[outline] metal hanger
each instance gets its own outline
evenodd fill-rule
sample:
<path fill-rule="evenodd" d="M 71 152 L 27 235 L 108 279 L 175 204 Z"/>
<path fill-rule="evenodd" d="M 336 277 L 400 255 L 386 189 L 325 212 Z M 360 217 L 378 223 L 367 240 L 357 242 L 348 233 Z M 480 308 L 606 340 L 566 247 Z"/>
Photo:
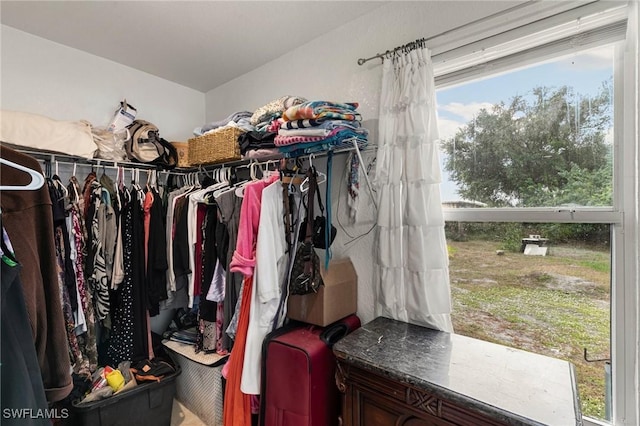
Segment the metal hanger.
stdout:
<path fill-rule="evenodd" d="M 0 191 L 13 190 L 35 190 L 40 188 L 44 185 L 45 181 L 44 177 L 41 173 L 29 168 L 13 162 L 4 158 L 0 158 L 0 163 L 4 164 L 8 166 L 27 173 L 31 178 L 30 184 L 24 185 L 14 185 L 0 186 Z"/>

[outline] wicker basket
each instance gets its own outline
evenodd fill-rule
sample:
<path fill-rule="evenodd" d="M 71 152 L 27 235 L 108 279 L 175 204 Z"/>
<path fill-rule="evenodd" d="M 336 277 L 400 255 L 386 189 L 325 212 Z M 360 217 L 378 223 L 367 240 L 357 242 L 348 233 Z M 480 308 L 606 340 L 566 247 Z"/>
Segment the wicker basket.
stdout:
<path fill-rule="evenodd" d="M 245 131 L 234 127 L 229 127 L 224 129 L 197 137 L 189 139 L 189 161 L 191 165 L 211 164 L 241 159 L 240 147 L 238 141 L 238 136 Z"/>
<path fill-rule="evenodd" d="M 178 157 L 177 167 L 186 168 L 190 166 L 189 155 L 189 142 L 180 142 L 174 141 L 170 143 L 175 147 L 177 151 Z"/>

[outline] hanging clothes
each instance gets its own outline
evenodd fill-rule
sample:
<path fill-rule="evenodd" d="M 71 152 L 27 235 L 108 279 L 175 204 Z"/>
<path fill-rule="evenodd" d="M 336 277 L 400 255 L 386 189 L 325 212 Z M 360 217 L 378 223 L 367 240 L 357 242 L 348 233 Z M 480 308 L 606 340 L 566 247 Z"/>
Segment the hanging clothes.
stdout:
<path fill-rule="evenodd" d="M 87 210 L 92 216 L 91 220 L 90 245 L 90 251 L 93 255 L 93 263 L 90 270 L 92 275 L 89 278 L 89 288 L 91 289 L 95 307 L 96 317 L 103 327 L 109 329 L 111 328 L 109 313 L 110 313 L 110 300 L 108 279 L 106 270 L 105 249 L 103 235 L 105 231 L 105 226 L 107 211 L 107 207 L 103 195 L 103 188 L 95 178 L 91 183 L 91 207 Z"/>
<path fill-rule="evenodd" d="M 46 183 L 52 203 L 52 207 L 54 234 L 54 241 L 56 256 L 57 276 L 59 289 L 58 293 L 60 302 L 62 306 L 71 363 L 75 371 L 89 374 L 88 363 L 85 363 L 79 347 L 75 330 L 74 312 L 78 309 L 76 294 L 77 290 L 74 270 L 70 260 L 70 245 L 66 225 L 65 196 L 58 179 L 48 178 Z"/>
<path fill-rule="evenodd" d="M 176 223 L 177 219 L 175 216 L 177 198 L 191 189 L 188 185 L 170 192 L 167 197 L 166 227 L 165 231 L 166 241 L 166 254 L 168 267 L 167 272 L 167 298 L 166 305 L 171 304 L 177 290 L 176 283 L 176 278 L 174 270 L 174 254 L 173 243 L 176 231 Z"/>
<path fill-rule="evenodd" d="M 176 197 L 174 214 L 175 228 L 174 238 L 172 243 L 173 255 L 173 267 L 175 279 L 175 288 L 180 289 L 187 288 L 189 284 L 189 275 L 191 271 L 189 264 L 189 239 L 188 234 L 189 232 L 187 224 L 188 218 L 188 210 L 187 206 L 188 202 L 188 192 L 184 194 Z"/>
<path fill-rule="evenodd" d="M 92 372 L 96 370 L 98 361 L 96 338 L 96 324 L 92 299 L 86 284 L 84 268 L 85 239 L 86 231 L 84 228 L 81 213 L 84 209 L 84 200 L 80 195 L 80 184 L 73 175 L 67 188 L 69 193 L 72 194 L 69 210 L 69 217 L 71 221 L 70 227 L 72 240 L 74 247 L 75 258 L 73 262 L 76 278 L 78 293 L 80 296 L 81 307 L 84 314 L 86 331 L 82 333 L 78 334 L 78 344 L 84 356 L 87 360 L 89 364 L 89 370 Z"/>
<path fill-rule="evenodd" d="M 256 264 L 260 266 L 255 270 L 253 286 L 253 295 L 250 305 L 250 312 L 242 374 L 241 391 L 246 394 L 260 394 L 261 364 L 262 346 L 265 336 L 271 331 L 281 297 L 281 284 L 287 271 L 287 261 L 284 220 L 282 184 L 278 179 L 263 190 L 261 201 L 260 224 L 258 231 L 256 247 Z"/>
<path fill-rule="evenodd" d="M 227 374 L 227 383 L 224 404 L 224 426 L 251 426 L 251 396 L 243 393 L 240 388 L 246 348 L 246 340 L 250 317 L 250 307 L 252 299 L 253 275 L 256 262 L 256 244 L 260 219 L 262 193 L 265 187 L 279 179 L 277 175 L 267 180 L 262 180 L 250 183 L 245 186 L 240 216 L 237 245 L 230 264 L 230 270 L 242 273 L 245 277 L 236 338 L 229 360 L 223 369 Z"/>
<path fill-rule="evenodd" d="M 167 274 L 168 264 L 166 255 L 167 251 L 167 242 L 165 238 L 165 228 L 164 219 L 166 215 L 160 194 L 153 188 L 148 191 L 151 195 L 152 200 L 149 210 L 149 220 L 148 227 L 146 223 L 147 217 L 146 203 L 145 206 L 145 228 L 148 228 L 146 273 L 149 313 L 152 316 L 158 315 L 160 311 L 160 302 L 167 299 L 167 284 L 166 280 Z"/>
<path fill-rule="evenodd" d="M 131 212 L 131 221 L 127 230 L 131 235 L 131 248 L 130 265 L 125 259 L 125 277 L 127 269 L 130 270 L 133 290 L 133 325 L 134 329 L 133 338 L 133 361 L 149 358 L 150 351 L 147 306 L 148 297 L 145 282 L 144 257 L 145 259 L 144 236 L 144 217 L 143 206 L 144 194 L 139 187 L 135 186 L 131 188 L 132 199 L 130 204 Z"/>
<path fill-rule="evenodd" d="M 133 361 L 135 352 L 140 358 L 144 352 L 139 345 L 134 345 L 134 339 L 142 338 L 134 327 L 134 301 L 132 253 L 133 247 L 133 234 L 132 230 L 133 220 L 133 201 L 128 190 L 121 190 L 119 199 L 121 203 L 120 212 L 121 235 L 123 255 L 123 279 L 116 291 L 112 330 L 108 351 L 109 358 L 115 366 L 123 361 Z"/>
<path fill-rule="evenodd" d="M 100 237 L 102 240 L 103 254 L 105 265 L 105 269 L 108 283 L 110 288 L 113 272 L 113 268 L 117 226 L 117 215 L 115 210 L 119 208 L 114 201 L 116 200 L 115 185 L 112 179 L 103 172 L 98 181 L 101 188 L 101 195 L 102 203 L 100 207 L 99 217 Z"/>
<path fill-rule="evenodd" d="M 228 267 L 228 263 L 231 259 L 236 247 L 242 201 L 243 200 L 235 195 L 235 191 L 228 191 L 222 193 L 215 198 L 219 210 L 220 222 L 225 228 L 220 228 L 221 232 L 226 230 L 228 237 L 228 246 L 224 263 L 227 267 L 225 273 L 225 297 L 223 309 L 223 316 L 221 350 L 226 351 L 230 351 L 233 346 L 233 340 L 226 331 L 230 326 L 238 299 L 239 300 L 243 279 L 241 274 L 233 271 Z"/>
<path fill-rule="evenodd" d="M 201 271 L 201 287 L 199 296 L 198 313 L 198 334 L 196 344 L 196 351 L 202 350 L 208 352 L 216 351 L 218 339 L 216 332 L 216 321 L 217 303 L 206 298 L 212 284 L 215 269 L 218 265 L 216 249 L 216 242 L 214 237 L 217 224 L 216 206 L 211 204 L 198 204 L 199 214 L 203 213 L 204 217 L 202 223 L 197 244 L 201 245 L 202 249 L 199 263 Z"/>
<path fill-rule="evenodd" d="M 48 401 L 57 401 L 66 397 L 72 389 L 69 357 L 62 308 L 58 297 L 49 297 L 59 293 L 53 232 L 52 204 L 47 187 L 31 191 L 0 191 L 0 203 L 3 223 L 14 248 L 16 257 L 22 265 L 19 275 L 22 285 L 32 337 L 35 344 L 40 371 L 46 395 Z M 26 185 L 30 178 L 20 171 L 3 164 L 0 167 L 0 185 Z M 41 170 L 37 160 L 0 145 L 0 157 L 34 170 Z"/>
<path fill-rule="evenodd" d="M 59 227 L 63 236 L 68 237 L 69 233 L 66 220 L 67 215 L 68 199 L 65 188 L 57 175 L 47 180 L 50 195 L 52 202 L 54 221 L 54 227 Z M 71 251 L 69 239 L 67 238 L 62 242 L 63 257 L 62 262 L 64 284 L 69 295 L 75 296 L 70 298 L 71 310 L 75 313 L 78 309 L 78 304 L 75 295 L 77 291 L 75 272 L 71 260 Z"/>
<path fill-rule="evenodd" d="M 92 223 L 95 212 L 95 207 L 92 201 L 93 183 L 97 178 L 95 172 L 91 171 L 85 179 L 83 186 L 82 193 L 84 209 L 82 216 L 84 220 L 84 228 L 86 232 L 85 239 L 87 242 L 87 249 L 85 259 L 85 269 L 88 274 L 87 278 L 89 278 L 93 270 L 95 253 L 92 244 L 93 239 L 92 234 L 93 234 Z"/>
<path fill-rule="evenodd" d="M 34 413 L 48 408 L 39 364 L 35 347 L 31 335 L 30 323 L 24 298 L 23 287 L 20 278 L 20 272 L 21 266 L 13 255 L 13 251 L 6 232 L 2 227 L 2 247 L 1 251 L 3 259 L 0 263 L 1 306 L 0 313 L 0 344 L 2 348 L 0 352 L 0 379 L 2 397 L 0 401 L 2 412 L 6 409 L 31 409 Z M 50 420 L 44 418 L 20 419 L 3 418 L 3 424 L 14 425 L 50 425 Z"/>
<path fill-rule="evenodd" d="M 239 315 L 238 321 L 240 325 L 235 338 L 234 347 L 227 363 L 223 368 L 223 376 L 226 371 L 226 377 L 227 381 L 225 389 L 224 401 L 223 405 L 224 409 L 223 416 L 224 422 L 224 426 L 251 426 L 251 395 L 245 394 L 241 392 L 240 387 L 244 357 L 244 351 L 246 339 L 247 328 L 250 312 L 250 306 L 248 302 L 241 304 L 241 309 Z M 252 276 L 246 276 L 242 286 L 242 300 L 251 300 L 252 296 Z"/>

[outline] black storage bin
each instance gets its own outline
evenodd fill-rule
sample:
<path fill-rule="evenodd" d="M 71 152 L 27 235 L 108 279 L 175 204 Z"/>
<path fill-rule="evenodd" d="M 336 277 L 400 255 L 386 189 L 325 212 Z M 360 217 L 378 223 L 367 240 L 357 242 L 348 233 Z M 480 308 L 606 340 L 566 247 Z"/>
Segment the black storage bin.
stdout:
<path fill-rule="evenodd" d="M 95 402 L 73 406 L 70 421 L 75 425 L 100 426 L 159 425 L 170 426 L 172 413 L 173 402 L 176 392 L 176 378 L 181 372 L 181 367 L 176 365 L 175 373 L 164 378 L 159 382 L 148 382 L 139 384 L 132 390 Z"/>

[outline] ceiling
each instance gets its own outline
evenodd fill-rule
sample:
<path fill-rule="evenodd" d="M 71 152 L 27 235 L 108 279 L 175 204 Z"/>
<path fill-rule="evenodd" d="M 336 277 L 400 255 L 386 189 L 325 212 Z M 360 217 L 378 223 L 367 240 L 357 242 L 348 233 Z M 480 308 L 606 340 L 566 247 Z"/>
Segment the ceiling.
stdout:
<path fill-rule="evenodd" d="M 70 0 L 62 1 L 0 0 L 0 20 L 2 24 L 151 74 L 202 92 L 207 92 L 239 76 L 251 71 L 324 34 L 392 2 L 388 1 L 308 1 L 304 0 L 274 1 L 200 1 L 184 0 L 162 1 L 78 1 Z M 424 1 L 442 18 L 431 29 L 437 33 L 510 7 L 524 1 Z M 406 2 L 393 0 L 393 4 L 399 7 Z"/>
<path fill-rule="evenodd" d="M 132 67 L 197 90 L 206 92 L 258 67 L 315 38 L 385 4 L 380 1 L 167 1 L 5 1 L 0 2 L 0 14 L 2 24 Z"/>

